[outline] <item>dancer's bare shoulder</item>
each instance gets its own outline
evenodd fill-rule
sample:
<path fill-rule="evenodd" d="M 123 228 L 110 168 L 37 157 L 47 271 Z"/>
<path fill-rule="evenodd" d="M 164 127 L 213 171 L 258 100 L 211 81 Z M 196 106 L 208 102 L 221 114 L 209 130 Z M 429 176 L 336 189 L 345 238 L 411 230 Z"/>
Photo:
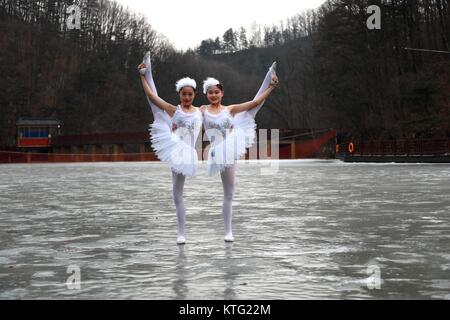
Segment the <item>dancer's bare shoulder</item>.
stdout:
<path fill-rule="evenodd" d="M 203 113 L 202 109 L 202 105 L 201 107 L 197 107 L 193 106 L 195 110 L 195 112 L 199 112 Z"/>
<path fill-rule="evenodd" d="M 224 106 L 224 110 L 225 108 L 233 118 L 236 115 L 234 111 L 234 105 L 229 105 L 231 106 Z"/>

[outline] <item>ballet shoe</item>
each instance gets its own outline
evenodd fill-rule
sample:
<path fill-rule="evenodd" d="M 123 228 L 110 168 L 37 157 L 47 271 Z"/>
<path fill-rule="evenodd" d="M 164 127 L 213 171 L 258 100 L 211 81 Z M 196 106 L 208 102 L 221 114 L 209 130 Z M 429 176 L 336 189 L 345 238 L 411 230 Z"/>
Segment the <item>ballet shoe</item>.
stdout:
<path fill-rule="evenodd" d="M 186 241 L 185 237 L 181 236 L 178 236 L 177 241 L 177 245 L 183 245 L 187 242 Z"/>
<path fill-rule="evenodd" d="M 226 237 L 225 235 L 224 241 L 229 243 L 234 242 L 234 237 L 231 235 L 227 235 Z"/>

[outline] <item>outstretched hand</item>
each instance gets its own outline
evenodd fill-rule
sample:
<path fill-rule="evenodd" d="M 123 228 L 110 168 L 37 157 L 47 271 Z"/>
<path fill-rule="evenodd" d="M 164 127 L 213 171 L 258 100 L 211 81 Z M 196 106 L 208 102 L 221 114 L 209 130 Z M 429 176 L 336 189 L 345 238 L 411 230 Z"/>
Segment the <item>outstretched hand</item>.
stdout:
<path fill-rule="evenodd" d="M 270 86 L 274 88 L 278 85 L 279 81 L 278 77 L 274 74 L 273 76 L 272 74 L 272 78 L 271 81 Z"/>
<path fill-rule="evenodd" d="M 143 63 L 141 63 L 137 68 L 140 74 L 143 75 L 144 75 L 145 71 L 147 66 Z"/>

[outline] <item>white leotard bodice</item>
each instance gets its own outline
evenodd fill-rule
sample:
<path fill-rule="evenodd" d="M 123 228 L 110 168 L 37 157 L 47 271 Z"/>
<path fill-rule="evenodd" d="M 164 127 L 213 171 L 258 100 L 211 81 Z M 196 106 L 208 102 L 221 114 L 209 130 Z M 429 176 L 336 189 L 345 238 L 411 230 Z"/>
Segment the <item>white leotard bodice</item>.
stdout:
<path fill-rule="evenodd" d="M 233 117 L 229 110 L 226 108 L 217 114 L 210 113 L 207 109 L 203 111 L 203 122 L 206 133 L 211 143 L 211 147 L 208 154 L 208 174 L 212 175 L 218 172 L 223 172 L 226 168 L 234 165 L 236 161 L 245 155 L 247 151 L 246 148 L 250 146 L 255 139 L 255 131 L 256 125 L 254 119 L 247 113 Z"/>
<path fill-rule="evenodd" d="M 183 111 L 181 106 L 179 104 L 175 113 L 172 118 L 172 122 L 176 127 L 175 133 L 181 137 L 187 136 L 186 134 L 190 135 L 191 141 L 190 143 L 192 147 L 195 147 L 195 142 L 200 134 L 203 120 L 201 112 L 197 109 L 194 113 L 187 113 Z"/>
<path fill-rule="evenodd" d="M 215 114 L 212 113 L 207 110 L 204 111 L 204 127 L 209 139 L 211 139 L 211 135 L 212 129 L 219 130 L 222 134 L 225 139 L 226 133 L 233 129 L 233 117 L 227 108 L 219 112 L 221 113 Z"/>

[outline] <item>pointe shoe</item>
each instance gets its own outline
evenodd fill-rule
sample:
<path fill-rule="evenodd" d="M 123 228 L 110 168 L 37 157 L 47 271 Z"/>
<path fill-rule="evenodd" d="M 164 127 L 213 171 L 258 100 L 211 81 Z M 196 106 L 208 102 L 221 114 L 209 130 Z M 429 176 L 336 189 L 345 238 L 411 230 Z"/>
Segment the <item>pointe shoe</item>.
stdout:
<path fill-rule="evenodd" d="M 224 239 L 224 241 L 229 243 L 234 242 L 234 237 L 231 235 L 226 235 Z"/>
<path fill-rule="evenodd" d="M 186 240 L 184 236 L 178 236 L 177 241 L 177 245 L 184 245 L 186 242 Z"/>

